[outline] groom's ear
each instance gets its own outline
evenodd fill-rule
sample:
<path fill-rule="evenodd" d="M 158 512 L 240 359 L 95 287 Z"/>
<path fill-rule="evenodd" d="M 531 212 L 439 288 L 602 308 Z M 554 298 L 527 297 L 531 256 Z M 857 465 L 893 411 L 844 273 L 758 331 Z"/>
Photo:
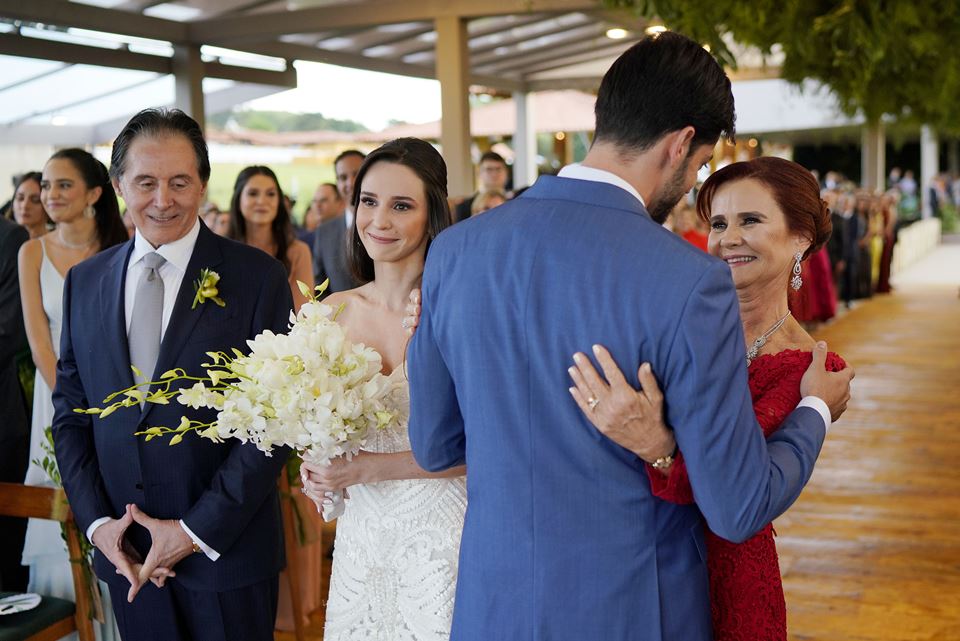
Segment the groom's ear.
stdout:
<path fill-rule="evenodd" d="M 114 190 L 116 194 L 123 198 L 123 194 L 119 177 L 115 177 L 110 179 Z"/>
<path fill-rule="evenodd" d="M 673 133 L 675 137 L 670 150 L 670 164 L 678 168 L 689 156 L 692 149 L 693 141 L 696 134 L 696 129 L 692 126 L 687 126 Z"/>

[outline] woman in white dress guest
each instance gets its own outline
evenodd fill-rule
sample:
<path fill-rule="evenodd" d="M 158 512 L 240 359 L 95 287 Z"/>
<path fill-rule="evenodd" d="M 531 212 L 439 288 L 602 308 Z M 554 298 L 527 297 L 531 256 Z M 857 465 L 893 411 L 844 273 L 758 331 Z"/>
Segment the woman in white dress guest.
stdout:
<path fill-rule="evenodd" d="M 104 166 L 85 150 L 65 149 L 54 154 L 44 166 L 40 183 L 42 205 L 57 226 L 55 230 L 25 243 L 19 252 L 19 277 L 25 327 L 33 359 L 37 368 L 34 390 L 30 450 L 30 463 L 24 483 L 28 485 L 52 485 L 44 470 L 34 462 L 44 458 L 45 430 L 50 426 L 53 416 L 51 393 L 55 383 L 62 316 L 61 305 L 65 275 L 73 266 L 102 250 L 126 241 L 128 237 L 119 213 L 118 202 Z M 58 522 L 30 519 L 25 542 L 22 563 L 30 567 L 29 592 L 75 600 L 70 564 Z M 108 590 L 101 584 L 107 625 L 95 626 L 100 640 L 119 639 L 108 603 Z"/>
<path fill-rule="evenodd" d="M 338 460 L 329 466 L 302 465 L 306 493 L 321 506 L 326 492 L 347 488 L 347 508 L 338 521 L 325 631 L 326 641 L 362 639 L 427 641 L 448 639 L 451 625 L 460 539 L 466 505 L 465 468 L 459 467 L 437 475 L 420 469 L 412 457 L 404 418 L 399 427 L 378 432 L 364 450 L 350 461 Z M 343 309 L 338 318 L 351 340 L 371 346 L 382 355 L 384 371 L 394 383 L 392 406 L 407 417 L 409 400 L 404 361 L 407 336 L 401 324 L 410 290 L 419 286 L 430 241 L 451 222 L 446 190 L 446 167 L 441 156 L 428 142 L 406 137 L 389 142 L 368 155 L 357 176 L 351 204 L 357 214 L 350 245 L 352 269 L 364 286 L 333 294 L 324 302 Z"/>

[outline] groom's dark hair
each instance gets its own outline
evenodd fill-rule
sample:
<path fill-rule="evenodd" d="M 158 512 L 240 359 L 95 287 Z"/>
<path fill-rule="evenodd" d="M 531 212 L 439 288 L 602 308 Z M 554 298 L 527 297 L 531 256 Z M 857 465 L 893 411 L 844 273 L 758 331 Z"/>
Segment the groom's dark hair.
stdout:
<path fill-rule="evenodd" d="M 209 180 L 211 171 L 207 146 L 200 125 L 192 118 L 179 109 L 149 108 L 141 111 L 131 118 L 114 141 L 111 156 L 110 176 L 118 181 L 124 172 L 126 160 L 130 146 L 135 139 L 141 136 L 162 137 L 171 135 L 183 135 L 192 145 L 196 155 L 199 178 L 205 183 Z"/>
<path fill-rule="evenodd" d="M 715 143 L 721 135 L 732 140 L 734 133 L 735 113 L 730 81 L 717 61 L 697 42 L 675 32 L 664 32 L 644 39 L 631 47 L 616 60 L 602 79 L 595 106 L 596 125 L 595 140 L 614 144 L 625 156 L 633 156 L 650 148 L 666 134 L 691 126 L 696 130 L 690 151 L 701 145 Z"/>

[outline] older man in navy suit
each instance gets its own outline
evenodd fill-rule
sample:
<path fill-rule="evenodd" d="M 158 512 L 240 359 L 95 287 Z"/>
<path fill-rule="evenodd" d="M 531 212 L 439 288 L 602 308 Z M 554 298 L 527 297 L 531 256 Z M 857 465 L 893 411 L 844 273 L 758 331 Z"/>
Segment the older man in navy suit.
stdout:
<path fill-rule="evenodd" d="M 94 569 L 110 588 L 120 633 L 126 641 L 266 641 L 273 638 L 279 573 L 284 563 L 277 479 L 286 458 L 286 450 L 267 458 L 252 445 L 218 444 L 194 437 L 172 447 L 157 439 L 149 443 L 134 433 L 155 425 L 175 426 L 188 409 L 176 403 L 122 409 L 102 420 L 74 412 L 75 408 L 98 406 L 108 394 L 143 380 L 131 368 L 135 365 L 148 381 L 174 366 L 199 375 L 206 352 L 239 347 L 263 330 L 285 331 L 292 302 L 283 265 L 261 251 L 214 235 L 198 221 L 198 211 L 210 172 L 206 145 L 198 124 L 180 111 L 146 110 L 133 117 L 114 142 L 111 172 L 116 190 L 123 197 L 137 229 L 133 240 L 101 253 L 70 270 L 65 285 L 61 356 L 58 365 L 53 429 L 58 463 L 74 515 L 96 548 Z M 208 300 L 194 305 L 194 282 L 205 268 L 218 272 L 221 307 Z M 212 411 L 191 413 L 191 419 L 212 420 Z"/>
<path fill-rule="evenodd" d="M 845 405 L 851 372 L 832 374 L 813 367 L 803 388 L 808 397 L 766 442 L 753 414 L 738 305 L 728 267 L 664 230 L 659 223 L 695 182 L 698 167 L 708 162 L 720 135 L 733 132 L 734 111 L 729 79 L 700 44 L 671 32 L 635 44 L 614 63 L 598 89 L 596 139 L 584 163 L 543 178 L 516 200 L 445 230 L 431 246 L 422 283 L 423 313 L 408 353 L 411 398 L 410 439 L 417 461 L 431 472 L 466 463 L 468 471 L 468 506 L 462 540 L 452 641 L 708 641 L 712 637 L 701 511 L 713 531 L 730 540 L 744 540 L 787 508 L 808 480 L 832 416 Z M 605 344 L 623 371 L 634 372 L 646 361 L 661 378 L 669 423 L 684 454 L 697 506 L 677 506 L 652 497 L 641 456 L 604 437 L 588 423 L 567 391 L 572 354 Z M 649 449 L 647 463 L 670 457 L 671 451 Z"/>

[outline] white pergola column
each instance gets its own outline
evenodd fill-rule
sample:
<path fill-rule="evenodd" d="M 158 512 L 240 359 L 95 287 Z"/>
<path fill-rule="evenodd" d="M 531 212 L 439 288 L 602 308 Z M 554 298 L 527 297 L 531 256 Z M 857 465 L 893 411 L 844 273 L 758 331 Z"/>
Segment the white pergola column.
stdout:
<path fill-rule="evenodd" d="M 175 79 L 175 106 L 189 115 L 197 121 L 201 127 L 205 129 L 205 109 L 202 83 L 205 71 L 199 45 L 178 45 L 174 47 L 173 67 Z"/>
<path fill-rule="evenodd" d="M 883 123 L 866 124 L 862 132 L 861 167 L 862 183 L 864 188 L 872 192 L 884 189 L 886 180 L 885 164 L 885 129 Z"/>
<path fill-rule="evenodd" d="M 447 165 L 449 194 L 454 197 L 471 194 L 474 190 L 474 173 L 471 156 L 470 112 L 469 105 L 469 56 L 466 21 L 458 16 L 443 16 L 435 19 L 437 37 L 436 48 L 436 74 L 441 86 L 441 141 L 442 153 Z"/>
<path fill-rule="evenodd" d="M 921 129 L 920 147 L 921 157 L 921 167 L 918 190 L 920 190 L 922 207 L 922 218 L 928 218 L 932 216 L 929 187 L 935 175 L 939 173 L 939 147 L 937 135 L 929 125 L 923 125 Z"/>
<path fill-rule="evenodd" d="M 513 184 L 515 188 L 532 185 L 537 177 L 537 153 L 536 130 L 533 123 L 532 103 L 533 95 L 528 92 L 514 92 L 512 96 L 515 105 L 516 115 L 516 126 L 513 138 L 514 153 L 513 176 Z"/>

